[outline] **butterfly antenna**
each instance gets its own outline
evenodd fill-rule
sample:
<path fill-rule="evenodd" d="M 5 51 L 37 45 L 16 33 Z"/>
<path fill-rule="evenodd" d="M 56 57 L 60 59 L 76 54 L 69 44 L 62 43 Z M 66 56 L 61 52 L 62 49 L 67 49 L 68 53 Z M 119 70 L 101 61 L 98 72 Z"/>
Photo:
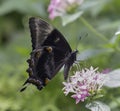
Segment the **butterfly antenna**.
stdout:
<path fill-rule="evenodd" d="M 76 48 L 75 48 L 77 51 L 79 44 L 80 39 L 81 41 L 81 36 L 78 38 L 76 38 Z"/>
<path fill-rule="evenodd" d="M 88 33 L 84 33 L 80 35 L 79 38 L 76 38 L 76 51 L 78 48 L 80 40 L 84 37 L 87 37 L 88 35 Z"/>

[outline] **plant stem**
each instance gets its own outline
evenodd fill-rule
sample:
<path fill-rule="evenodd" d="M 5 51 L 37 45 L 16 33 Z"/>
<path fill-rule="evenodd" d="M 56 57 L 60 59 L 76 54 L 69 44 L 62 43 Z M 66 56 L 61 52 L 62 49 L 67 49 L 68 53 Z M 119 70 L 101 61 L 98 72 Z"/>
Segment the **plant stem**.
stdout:
<path fill-rule="evenodd" d="M 96 35 L 100 38 L 106 42 L 109 42 L 107 38 L 108 37 L 106 37 L 102 34 L 97 31 L 96 30 L 95 28 L 90 25 L 92 24 L 89 24 L 81 15 L 80 19 L 84 24 L 85 25 Z"/>

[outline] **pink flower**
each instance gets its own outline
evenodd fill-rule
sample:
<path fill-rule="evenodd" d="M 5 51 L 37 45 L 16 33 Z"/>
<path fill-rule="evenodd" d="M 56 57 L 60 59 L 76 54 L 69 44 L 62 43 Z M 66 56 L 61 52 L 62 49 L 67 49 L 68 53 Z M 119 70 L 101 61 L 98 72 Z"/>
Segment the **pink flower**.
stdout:
<path fill-rule="evenodd" d="M 94 95 L 95 94 L 100 91 L 104 83 L 108 80 L 108 76 L 105 74 L 101 73 L 96 70 L 99 68 L 93 69 L 93 67 L 90 67 L 90 69 L 82 69 L 82 71 L 78 71 L 74 74 L 76 75 L 71 76 L 68 80 L 69 81 L 62 83 L 64 84 L 64 88 L 63 88 L 65 95 L 70 94 L 68 93 L 72 93 L 72 96 L 70 96 L 76 100 L 76 104 L 80 102 L 81 101 L 83 102 L 84 101 L 89 97 Z"/>
<path fill-rule="evenodd" d="M 71 97 L 75 99 L 76 99 L 76 104 L 80 102 L 80 101 L 84 102 L 84 101 L 87 97 L 88 95 L 89 97 L 89 94 L 87 90 L 82 90 L 82 91 L 81 95 L 79 92 L 72 95 Z"/>
<path fill-rule="evenodd" d="M 110 68 L 107 68 L 103 70 L 102 73 L 106 74 L 112 71 Z"/>
<path fill-rule="evenodd" d="M 53 19 L 58 16 L 61 16 L 70 10 L 80 5 L 83 1 L 84 0 L 51 0 L 49 7 L 48 5 L 49 18 L 52 19 Z"/>

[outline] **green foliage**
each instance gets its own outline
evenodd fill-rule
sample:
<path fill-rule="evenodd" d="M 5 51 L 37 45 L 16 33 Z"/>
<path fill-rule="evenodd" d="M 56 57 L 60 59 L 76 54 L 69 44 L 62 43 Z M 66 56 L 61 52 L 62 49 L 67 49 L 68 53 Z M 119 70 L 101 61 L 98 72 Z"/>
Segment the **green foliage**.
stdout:
<path fill-rule="evenodd" d="M 0 0 L 0 111 L 74 111 L 88 111 L 82 107 L 83 103 L 82 103 L 76 105 L 74 100 L 69 97 L 64 96 L 62 89 L 63 76 L 62 71 L 45 87 L 42 91 L 38 91 L 34 86 L 30 85 L 25 92 L 21 93 L 19 91 L 23 83 L 29 75 L 25 72 L 28 67 L 26 61 L 29 57 L 29 53 L 31 52 L 31 43 L 29 31 L 28 26 L 28 18 L 31 16 L 40 16 L 46 20 L 48 16 L 47 7 L 49 2 L 46 0 Z M 84 11 L 83 16 L 79 18 L 75 21 L 68 24 L 64 27 L 61 24 L 60 19 L 56 19 L 51 23 L 56 27 L 63 33 L 73 49 L 75 49 L 76 45 L 76 38 L 84 33 L 88 33 L 88 36 L 81 39 L 78 47 L 79 53 L 78 58 L 85 61 L 79 63 L 87 67 L 92 66 L 98 67 L 102 70 L 108 68 L 114 69 L 120 67 L 120 60 L 119 62 L 120 54 L 120 36 L 114 33 L 118 31 L 120 24 L 119 16 L 120 5 L 120 1 L 116 0 L 102 0 L 98 2 L 94 2 L 97 0 L 87 1 L 87 2 L 81 9 Z M 119 98 L 120 88 L 110 89 L 105 89 L 109 92 L 102 100 L 108 104 L 112 109 L 112 110 L 119 111 L 120 105 L 120 96 Z"/>

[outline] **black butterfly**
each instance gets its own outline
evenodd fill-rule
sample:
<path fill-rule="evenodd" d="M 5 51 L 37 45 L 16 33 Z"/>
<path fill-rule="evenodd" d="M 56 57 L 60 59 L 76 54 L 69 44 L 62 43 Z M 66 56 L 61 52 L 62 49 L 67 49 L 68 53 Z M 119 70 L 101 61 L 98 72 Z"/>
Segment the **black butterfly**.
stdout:
<path fill-rule="evenodd" d="M 31 57 L 27 61 L 29 65 L 29 67 L 27 70 L 28 74 L 29 72 L 29 77 L 24 84 L 25 85 L 28 83 L 32 83 L 34 85 L 40 90 L 47 84 L 47 82 L 53 78 L 61 68 L 64 64 L 64 79 L 67 79 L 70 68 L 76 59 L 77 50 L 72 52 L 71 48 L 68 43 L 65 39 L 63 35 L 56 29 L 55 29 L 50 25 L 46 22 L 40 19 L 32 17 L 32 18 L 29 19 L 29 25 L 31 34 L 32 42 L 32 51 L 30 55 Z M 25 87 L 20 90 L 23 91 L 25 90 L 27 86 L 26 85 Z"/>

